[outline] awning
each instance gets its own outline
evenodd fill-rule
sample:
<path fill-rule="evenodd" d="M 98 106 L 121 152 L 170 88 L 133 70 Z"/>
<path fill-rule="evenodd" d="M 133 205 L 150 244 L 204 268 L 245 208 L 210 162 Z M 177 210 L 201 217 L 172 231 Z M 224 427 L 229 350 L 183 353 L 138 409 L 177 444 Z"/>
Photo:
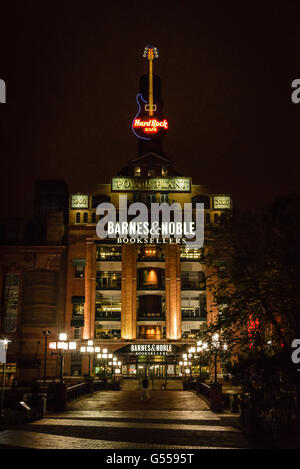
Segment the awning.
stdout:
<path fill-rule="evenodd" d="M 85 266 L 86 264 L 86 259 L 73 259 L 73 261 L 72 261 L 74 266 Z"/>
<path fill-rule="evenodd" d="M 71 327 L 83 327 L 84 325 L 84 318 L 82 317 L 83 318 L 75 317 L 77 318 L 72 318 L 71 321 Z"/>
<path fill-rule="evenodd" d="M 72 304 L 80 304 L 85 303 L 85 296 L 72 296 L 71 299 Z"/>

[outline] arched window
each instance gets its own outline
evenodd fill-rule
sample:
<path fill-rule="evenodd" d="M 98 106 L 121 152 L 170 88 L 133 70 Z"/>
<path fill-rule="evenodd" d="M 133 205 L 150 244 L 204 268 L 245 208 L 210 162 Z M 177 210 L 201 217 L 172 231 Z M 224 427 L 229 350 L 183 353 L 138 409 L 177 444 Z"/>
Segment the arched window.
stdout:
<path fill-rule="evenodd" d="M 210 224 L 210 220 L 211 222 L 210 217 L 210 213 L 207 213 L 206 216 L 206 224 Z"/>
<path fill-rule="evenodd" d="M 80 223 L 80 217 L 81 219 L 80 215 L 80 212 L 77 212 L 76 215 L 76 223 Z"/>
<path fill-rule="evenodd" d="M 92 214 L 92 223 L 96 223 L 96 214 L 94 211 Z"/>
<path fill-rule="evenodd" d="M 84 214 L 84 223 L 88 223 L 88 214 L 86 211 Z"/>
<path fill-rule="evenodd" d="M 214 223 L 217 223 L 215 224 L 219 223 L 220 219 L 219 215 L 216 213 L 214 215 Z"/>
<path fill-rule="evenodd" d="M 192 202 L 193 208 L 195 207 L 196 203 L 203 203 L 204 205 L 204 209 L 210 209 L 210 198 L 207 196 L 202 195 L 198 195 L 193 197 L 192 198 Z"/>

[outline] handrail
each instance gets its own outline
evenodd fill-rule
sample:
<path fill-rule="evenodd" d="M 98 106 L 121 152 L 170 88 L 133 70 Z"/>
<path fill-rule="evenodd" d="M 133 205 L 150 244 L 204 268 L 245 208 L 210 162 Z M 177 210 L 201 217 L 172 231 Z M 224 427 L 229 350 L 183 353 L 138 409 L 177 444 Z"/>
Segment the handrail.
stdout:
<path fill-rule="evenodd" d="M 209 402 L 210 400 L 210 386 L 207 385 L 207 384 L 200 382 L 198 384 L 197 382 L 198 393 L 205 397 Z"/>
<path fill-rule="evenodd" d="M 86 394 L 88 394 L 88 383 L 86 382 L 82 382 L 84 383 L 81 383 L 68 387 L 66 391 L 67 397 L 67 402 L 71 402 Z"/>

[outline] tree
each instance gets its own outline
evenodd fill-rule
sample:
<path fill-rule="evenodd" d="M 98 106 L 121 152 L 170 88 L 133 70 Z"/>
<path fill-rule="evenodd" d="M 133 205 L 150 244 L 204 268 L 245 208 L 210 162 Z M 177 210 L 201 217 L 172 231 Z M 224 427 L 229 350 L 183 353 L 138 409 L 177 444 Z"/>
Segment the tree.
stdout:
<path fill-rule="evenodd" d="M 215 323 L 211 325 L 210 330 L 220 332 L 229 345 L 233 359 L 230 369 L 235 378 L 239 377 L 244 390 L 251 399 L 261 402 L 261 407 L 274 407 L 274 398 L 286 388 L 282 383 L 295 383 L 297 379 L 295 369 L 291 366 L 290 347 L 293 339 L 300 336 L 300 248 L 299 244 L 300 234 L 300 197 L 292 195 L 279 198 L 262 214 L 255 214 L 248 211 L 239 211 L 224 213 L 218 226 L 211 231 L 207 244 L 206 262 L 212 273 L 207 280 L 209 287 L 212 291 L 219 313 Z"/>

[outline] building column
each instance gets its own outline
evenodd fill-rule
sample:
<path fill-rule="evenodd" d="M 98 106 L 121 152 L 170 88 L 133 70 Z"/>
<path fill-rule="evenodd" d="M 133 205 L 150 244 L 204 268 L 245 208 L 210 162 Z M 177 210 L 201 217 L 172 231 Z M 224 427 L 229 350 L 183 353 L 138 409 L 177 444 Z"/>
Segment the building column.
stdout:
<path fill-rule="evenodd" d="M 96 257 L 95 252 L 94 240 L 88 239 L 86 242 L 86 257 L 85 280 L 85 293 L 84 316 L 83 339 L 93 339 L 94 337 L 95 306 L 95 281 L 96 283 L 95 273 L 96 265 L 95 267 Z"/>
<path fill-rule="evenodd" d="M 136 339 L 136 333 L 137 311 L 136 305 L 137 301 L 137 278 L 136 255 L 137 251 L 135 245 L 122 245 L 122 274 L 121 297 L 121 337 L 124 339 L 129 339 L 131 340 Z"/>
<path fill-rule="evenodd" d="M 169 340 L 176 340 L 181 339 L 181 281 L 180 258 L 180 246 L 177 244 L 170 244 L 165 246 L 165 281 L 166 303 L 166 338 Z"/>

